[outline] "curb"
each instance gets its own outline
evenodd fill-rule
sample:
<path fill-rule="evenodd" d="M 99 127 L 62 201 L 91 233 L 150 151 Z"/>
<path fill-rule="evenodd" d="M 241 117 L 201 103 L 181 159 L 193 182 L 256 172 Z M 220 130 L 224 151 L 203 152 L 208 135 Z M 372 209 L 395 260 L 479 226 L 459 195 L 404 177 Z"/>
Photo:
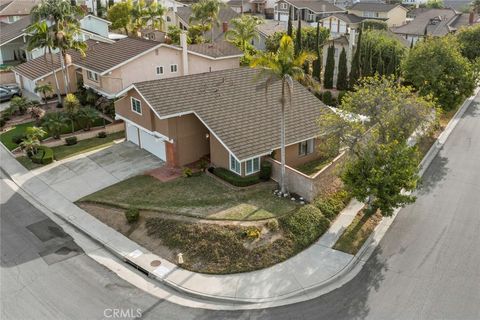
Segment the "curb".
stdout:
<path fill-rule="evenodd" d="M 204 294 L 181 287 L 167 280 L 163 279 L 135 264 L 132 260 L 128 258 L 128 254 L 123 254 L 119 252 L 107 242 L 98 239 L 87 231 L 76 225 L 75 221 L 65 218 L 38 200 L 21 186 L 9 173 L 3 170 L 12 181 L 25 193 L 39 205 L 52 213 L 59 218 L 83 233 L 101 245 L 118 258 L 134 267 L 151 278 L 167 286 L 177 292 L 199 299 L 205 300 L 213 304 L 218 303 L 218 308 L 211 307 L 212 309 L 223 310 L 241 310 L 276 307 L 296 303 L 313 299 L 336 289 L 342 286 L 352 279 L 361 271 L 363 266 L 374 252 L 380 241 L 395 219 L 401 208 L 396 209 L 391 217 L 383 218 L 363 245 L 357 254 L 352 258 L 348 264 L 335 275 L 323 282 L 310 287 L 303 288 L 279 297 L 251 300 L 222 297 Z M 420 163 L 419 175 L 423 176 L 431 163 L 443 146 L 465 112 L 480 91 L 480 87 L 475 90 L 474 95 L 468 98 L 454 115 L 436 141 L 431 147 Z M 137 246 L 145 252 L 151 252 L 140 246 Z M 3 148 L 12 156 L 11 152 L 2 145 Z"/>

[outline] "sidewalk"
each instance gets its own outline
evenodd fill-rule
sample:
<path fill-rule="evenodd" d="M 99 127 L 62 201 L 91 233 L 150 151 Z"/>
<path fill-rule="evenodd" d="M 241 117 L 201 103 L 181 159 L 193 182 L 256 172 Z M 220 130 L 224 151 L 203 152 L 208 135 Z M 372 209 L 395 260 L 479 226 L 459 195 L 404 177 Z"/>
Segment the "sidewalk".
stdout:
<path fill-rule="evenodd" d="M 331 248 L 343 231 L 350 223 L 363 204 L 353 201 L 339 216 L 328 231 L 312 246 L 295 256 L 283 262 L 268 268 L 252 272 L 227 275 L 209 275 L 196 273 L 185 270 L 155 255 L 93 217 L 81 209 L 26 169 L 12 157 L 8 151 L 2 147 L 0 153 L 3 168 L 19 186 L 53 212 L 102 244 L 120 258 L 127 260 L 140 267 L 165 284 L 198 297 L 233 303 L 250 303 L 269 302 L 305 294 L 308 290 L 327 282 L 345 268 L 353 260 L 353 255 L 344 253 Z M 155 259 L 161 261 L 161 265 L 157 267 L 150 266 Z"/>

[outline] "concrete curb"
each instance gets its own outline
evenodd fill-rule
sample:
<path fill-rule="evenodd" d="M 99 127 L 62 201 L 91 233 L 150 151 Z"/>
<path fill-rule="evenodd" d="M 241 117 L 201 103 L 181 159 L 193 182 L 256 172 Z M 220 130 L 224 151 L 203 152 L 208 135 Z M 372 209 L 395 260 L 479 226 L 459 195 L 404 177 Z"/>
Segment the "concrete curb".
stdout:
<path fill-rule="evenodd" d="M 361 270 L 363 266 L 372 254 L 382 238 L 393 222 L 401 208 L 394 211 L 392 217 L 384 218 L 375 229 L 357 254 L 350 261 L 346 266 L 333 276 L 325 281 L 310 287 L 303 288 L 290 293 L 272 298 L 264 299 L 249 300 L 215 296 L 194 291 L 181 287 L 176 284 L 147 272 L 149 276 L 177 292 L 190 296 L 196 299 L 202 299 L 214 306 L 206 308 L 212 309 L 225 310 L 241 310 L 276 307 L 313 299 L 336 289 L 342 286 L 355 277 Z M 421 177 L 440 150 L 453 130 L 480 90 L 478 87 L 474 95 L 467 99 L 449 122 L 444 130 L 422 160 L 420 164 L 420 170 L 419 174 Z M 91 233 L 76 224 L 74 220 L 67 219 L 49 208 L 49 206 L 40 202 L 17 182 L 15 178 L 7 172 L 9 176 L 18 186 L 22 190 L 32 198 L 39 204 L 53 213 L 63 221 L 65 221 L 103 246 L 117 257 L 124 261 L 129 260 L 135 266 L 134 262 L 128 258 L 128 254 L 120 252 L 110 243 L 97 238 Z M 136 245 L 145 252 L 150 252 L 144 248 Z M 3 145 L 2 147 L 11 154 Z M 136 268 L 142 271 L 142 268 Z"/>

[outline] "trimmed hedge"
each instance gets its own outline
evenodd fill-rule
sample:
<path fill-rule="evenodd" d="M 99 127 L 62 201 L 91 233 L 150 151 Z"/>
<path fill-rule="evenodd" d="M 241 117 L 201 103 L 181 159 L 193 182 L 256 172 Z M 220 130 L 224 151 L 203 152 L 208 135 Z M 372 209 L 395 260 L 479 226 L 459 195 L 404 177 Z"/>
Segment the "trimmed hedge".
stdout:
<path fill-rule="evenodd" d="M 290 215 L 285 216 L 280 219 L 281 224 L 283 229 L 289 231 L 293 236 L 294 240 L 299 248 L 303 248 L 309 245 L 324 233 L 327 231 L 330 225 L 330 221 L 326 218 L 318 208 L 312 205 L 305 205 L 296 212 Z"/>
<path fill-rule="evenodd" d="M 224 168 L 213 168 L 212 173 L 218 177 L 235 186 L 242 187 L 244 187 L 252 185 L 260 182 L 260 179 L 258 175 L 251 175 L 243 177 L 236 174 Z"/>
<path fill-rule="evenodd" d="M 32 162 L 39 164 L 43 164 L 44 165 L 49 164 L 53 162 L 54 154 L 53 150 L 51 148 L 44 146 L 41 146 L 37 147 L 37 153 L 31 157 Z"/>
<path fill-rule="evenodd" d="M 69 137 L 65 138 L 66 145 L 70 146 L 73 145 L 77 144 L 77 137 L 75 136 L 71 136 L 73 137 Z"/>
<path fill-rule="evenodd" d="M 264 181 L 268 181 L 270 179 L 272 171 L 272 165 L 270 162 L 266 161 L 262 161 L 259 175 L 260 179 Z"/>
<path fill-rule="evenodd" d="M 327 197 L 321 197 L 315 200 L 313 204 L 320 210 L 325 217 L 331 221 L 333 221 L 336 217 L 346 206 L 349 202 L 351 198 L 348 192 L 344 190 L 341 190 Z"/>
<path fill-rule="evenodd" d="M 128 223 L 131 224 L 138 221 L 140 216 L 139 209 L 137 208 L 128 208 L 125 212 L 125 216 L 127 220 Z"/>

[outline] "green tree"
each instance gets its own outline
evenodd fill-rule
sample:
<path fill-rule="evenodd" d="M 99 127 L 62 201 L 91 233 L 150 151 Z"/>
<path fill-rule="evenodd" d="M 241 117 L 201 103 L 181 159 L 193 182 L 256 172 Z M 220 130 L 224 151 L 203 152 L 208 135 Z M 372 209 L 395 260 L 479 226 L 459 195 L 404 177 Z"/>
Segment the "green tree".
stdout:
<path fill-rule="evenodd" d="M 49 94 L 53 93 L 53 86 L 49 83 L 46 83 L 42 84 L 37 84 L 34 90 L 35 93 L 39 93 L 44 101 L 46 108 L 48 105 L 48 101 L 47 101 Z"/>
<path fill-rule="evenodd" d="M 316 43 L 315 48 L 316 56 L 316 60 L 313 61 L 313 71 L 312 75 L 315 80 L 320 81 L 321 77 L 322 61 L 322 53 L 321 51 L 322 49 L 320 45 L 321 41 L 320 36 L 320 24 L 321 23 L 317 22 L 316 35 Z"/>
<path fill-rule="evenodd" d="M 90 107 L 86 107 L 80 109 L 77 116 L 79 121 L 81 122 L 82 126 L 85 131 L 89 131 L 94 123 L 99 117 L 98 112 L 96 109 Z"/>
<path fill-rule="evenodd" d="M 42 125 L 53 138 L 58 139 L 59 139 L 63 129 L 67 127 L 66 121 L 68 120 L 65 116 L 63 112 L 53 112 L 46 114 L 44 118 L 43 117 Z"/>
<path fill-rule="evenodd" d="M 299 55 L 302 51 L 302 31 L 300 15 L 300 10 L 299 12 L 298 19 L 298 23 L 296 31 L 296 35 L 294 41 L 295 41 L 295 45 L 294 49 L 295 55 Z"/>
<path fill-rule="evenodd" d="M 130 13 L 130 21 L 131 35 L 135 36 L 135 37 L 139 36 L 139 32 L 143 29 L 146 28 L 148 19 L 149 19 L 147 6 L 144 0 L 140 0 L 133 3 L 132 9 Z"/>
<path fill-rule="evenodd" d="M 293 84 L 294 79 L 300 80 L 305 77 L 302 67 L 307 59 L 309 59 L 309 54 L 303 52 L 295 58 L 293 42 L 291 38 L 286 35 L 281 38 L 279 49 L 276 53 L 263 53 L 254 59 L 251 67 L 260 69 L 260 75 L 266 80 L 266 95 L 269 86 L 277 80 L 281 81 L 281 130 L 281 172 L 280 187 L 282 193 L 286 193 L 285 174 L 285 108 L 288 100 L 291 108 L 293 108 L 291 96 L 292 96 Z"/>
<path fill-rule="evenodd" d="M 315 27 L 301 27 L 302 43 L 301 47 L 306 51 L 311 52 L 317 52 L 317 33 Z M 266 51 L 273 52 L 273 53 L 277 52 L 281 38 L 287 33 L 285 32 L 276 32 L 272 35 L 266 38 Z M 321 49 L 330 35 L 329 30 L 323 27 L 319 27 L 319 40 L 318 42 Z M 293 40 L 295 40 L 297 34 L 294 34 Z"/>
<path fill-rule="evenodd" d="M 180 36 L 182 32 L 182 31 L 178 26 L 170 25 L 168 28 L 167 36 L 170 40 L 172 44 L 176 44 L 179 45 L 180 43 Z"/>
<path fill-rule="evenodd" d="M 443 0 L 428 0 L 426 3 L 426 8 L 440 9 L 444 8 L 444 4 Z"/>
<path fill-rule="evenodd" d="M 29 138 L 40 140 L 48 133 L 42 129 L 44 128 L 33 126 L 35 127 L 28 127 L 26 130 L 26 137 Z"/>
<path fill-rule="evenodd" d="M 362 76 L 361 71 L 361 61 L 362 39 L 362 29 L 360 29 L 357 41 L 354 55 L 349 76 L 350 88 L 353 88 L 357 83 L 361 77 Z"/>
<path fill-rule="evenodd" d="M 335 50 L 334 43 L 333 43 L 328 47 L 326 62 L 324 76 L 324 88 L 329 89 L 333 88 L 333 81 L 335 65 Z"/>
<path fill-rule="evenodd" d="M 476 14 L 480 14 L 480 0 L 473 0 L 471 3 L 471 5 L 472 11 L 478 13 Z"/>
<path fill-rule="evenodd" d="M 111 28 L 115 30 L 119 29 L 123 29 L 126 35 L 129 35 L 130 29 L 131 13 L 133 9 L 133 4 L 131 0 L 126 1 L 118 2 L 109 8 L 107 14 L 107 19 L 112 23 Z"/>
<path fill-rule="evenodd" d="M 348 80 L 347 75 L 348 77 L 347 62 L 347 58 L 345 48 L 342 48 L 342 50 L 339 59 L 338 70 L 336 88 L 339 90 L 346 90 L 348 87 Z"/>
<path fill-rule="evenodd" d="M 243 15 L 238 18 L 232 19 L 230 22 L 233 27 L 226 32 L 225 36 L 228 41 L 236 46 L 245 53 L 249 53 L 253 51 L 253 48 L 250 42 L 254 39 L 258 39 L 259 37 L 256 27 L 264 22 L 263 20 L 255 16 L 249 15 Z"/>
<path fill-rule="evenodd" d="M 444 110 L 451 110 L 458 106 L 464 99 L 472 94 L 476 84 L 476 75 L 471 65 L 467 59 L 461 55 L 458 44 L 450 36 L 444 37 L 425 38 L 425 41 L 420 41 L 410 50 L 408 55 L 402 65 L 403 74 L 406 81 L 412 84 L 418 89 L 420 94 L 424 96 L 432 95 L 438 102 Z"/>
<path fill-rule="evenodd" d="M 219 0 L 200 0 L 200 1 L 192 5 L 192 14 L 190 17 L 190 22 L 199 23 L 202 27 L 203 32 L 210 30 L 211 33 L 210 42 L 214 42 L 214 34 L 213 32 L 214 26 L 219 26 L 219 15 L 220 9 L 225 5 Z"/>
<path fill-rule="evenodd" d="M 54 62 L 55 57 L 51 50 L 55 49 L 54 37 L 54 33 L 50 29 L 45 21 L 40 22 L 34 23 L 28 27 L 27 27 L 26 31 L 30 36 L 27 45 L 27 50 L 31 51 L 38 48 L 44 51 L 44 58 L 47 65 L 48 63 L 47 57 L 51 58 L 50 59 L 50 66 L 56 85 L 55 89 L 59 104 L 61 101 L 61 97 L 59 89 L 59 83 Z"/>
<path fill-rule="evenodd" d="M 164 28 L 165 22 L 163 18 L 166 12 L 166 8 L 159 4 L 157 1 L 153 1 L 147 6 L 146 11 L 145 18 L 147 22 L 147 24 L 150 23 L 150 25 L 153 29 L 158 30 L 163 30 Z"/>
<path fill-rule="evenodd" d="M 461 28 L 456 34 L 456 37 L 461 47 L 461 51 L 462 55 L 469 59 L 472 62 L 480 58 L 480 24 L 478 24 L 473 26 Z M 480 61 L 476 63 L 480 64 Z"/>
<path fill-rule="evenodd" d="M 75 122 L 77 118 L 77 115 L 79 110 L 80 104 L 76 96 L 70 93 L 66 95 L 64 102 L 65 114 L 66 112 L 67 116 L 71 123 L 71 133 L 75 132 Z"/>
<path fill-rule="evenodd" d="M 287 26 L 287 35 L 293 38 L 293 32 L 292 15 L 293 15 L 292 12 L 293 7 L 291 6 L 289 6 L 289 12 Z"/>
<path fill-rule="evenodd" d="M 27 98 L 23 97 L 16 96 L 11 99 L 10 104 L 9 110 L 11 114 L 14 114 L 19 113 L 17 114 L 23 115 L 26 113 L 28 108 L 31 104 L 31 103 Z"/>
<path fill-rule="evenodd" d="M 381 30 L 388 31 L 388 26 L 386 22 L 378 20 L 371 19 L 367 19 L 362 21 L 361 26 L 363 30 Z"/>

